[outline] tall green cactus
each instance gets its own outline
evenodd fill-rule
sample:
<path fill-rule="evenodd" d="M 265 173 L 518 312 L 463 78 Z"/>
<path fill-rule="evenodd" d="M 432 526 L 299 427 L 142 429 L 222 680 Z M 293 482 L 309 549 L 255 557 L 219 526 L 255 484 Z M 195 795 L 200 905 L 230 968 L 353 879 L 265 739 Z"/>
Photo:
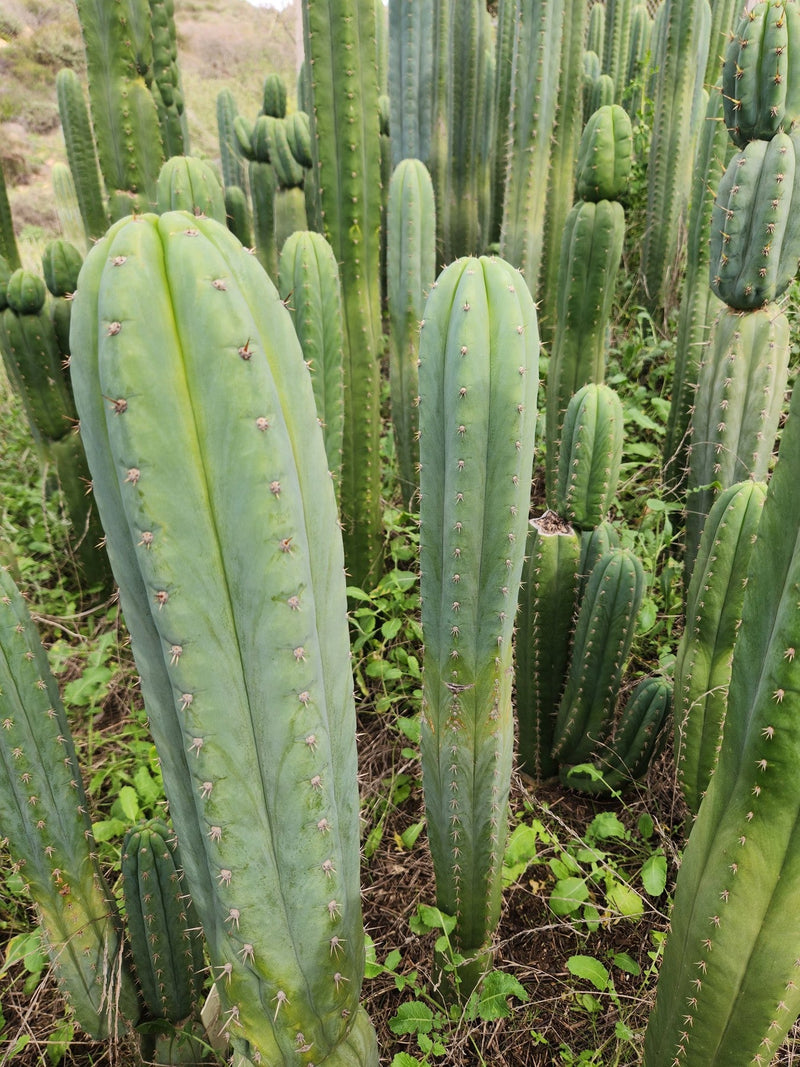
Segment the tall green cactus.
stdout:
<path fill-rule="evenodd" d="M 401 162 L 392 175 L 389 190 L 387 250 L 387 298 L 391 329 L 390 372 L 392 415 L 402 498 L 406 508 L 411 507 L 417 491 L 419 452 L 417 437 L 418 359 L 420 324 L 423 320 L 425 301 L 436 275 L 435 240 L 436 226 L 433 188 L 429 173 L 421 161 L 410 159 Z"/>
<path fill-rule="evenodd" d="M 64 708 L 44 650 L 23 599 L 5 567 L 0 567 L 0 814 L 0 822 L 11 853 L 14 872 L 18 872 L 35 903 L 55 970 L 82 1029 L 98 1040 L 125 1028 L 119 1012 L 135 1023 L 139 1015 L 138 998 L 129 974 L 123 965 L 119 915 L 95 854 L 87 801 Z"/>
<path fill-rule="evenodd" d="M 606 0 L 606 24 L 604 37 L 603 64 L 603 72 L 609 75 L 614 85 L 614 99 L 618 104 L 621 100 L 625 87 L 625 76 L 627 69 L 632 20 L 633 0 Z"/>
<path fill-rule="evenodd" d="M 504 849 L 514 732 L 511 703 L 513 626 L 526 541 L 538 387 L 538 335 L 534 303 L 520 275 L 501 259 L 461 259 L 443 270 L 427 302 L 420 345 L 421 567 L 422 624 L 425 646 L 423 667 L 422 766 L 430 845 L 436 874 L 438 904 L 444 912 L 456 915 L 455 946 L 466 961 L 459 973 L 464 996 L 476 985 L 490 961 L 492 933 L 499 917 L 501 868 Z"/>
<path fill-rule="evenodd" d="M 175 210 L 186 210 L 196 215 L 204 215 L 226 225 L 226 211 L 223 193 L 219 178 L 211 166 L 202 160 L 186 156 L 173 156 L 164 163 L 158 176 L 156 210 L 160 213 Z"/>
<path fill-rule="evenodd" d="M 724 307 L 716 321 L 700 371 L 694 409 L 690 425 L 690 448 L 686 511 L 686 577 L 690 578 L 704 523 L 717 491 L 748 478 L 763 480 L 768 471 L 784 401 L 789 359 L 789 325 L 785 315 L 773 303 L 757 311 L 743 314 Z"/>
<path fill-rule="evenodd" d="M 230 89 L 224 87 L 219 93 L 216 100 L 216 109 L 217 125 L 220 153 L 220 161 L 224 188 L 237 187 L 244 189 L 246 185 L 246 170 L 244 162 L 237 148 L 237 141 L 234 129 L 234 121 L 238 115 L 238 111 L 235 99 Z"/>
<path fill-rule="evenodd" d="M 721 493 L 711 509 L 704 527 L 697 559 L 689 582 L 685 615 L 687 622 L 677 653 L 675 669 L 675 742 L 678 780 L 689 810 L 696 814 L 717 760 L 728 699 L 732 657 L 739 625 L 748 569 L 767 488 L 762 482 L 738 482 Z"/>
<path fill-rule="evenodd" d="M 653 132 L 648 173 L 647 226 L 642 249 L 641 272 L 645 298 L 650 309 L 659 308 L 669 295 L 669 279 L 675 274 L 681 221 L 686 210 L 691 179 L 695 114 L 709 47 L 708 37 L 711 18 L 708 0 L 663 0 L 662 33 L 656 49 L 656 76 Z"/>
<path fill-rule="evenodd" d="M 0 166 L 0 254 L 13 270 L 21 267 L 21 262 L 15 234 L 4 174 Z"/>
<path fill-rule="evenodd" d="M 156 104 L 164 150 L 167 157 L 189 155 L 190 150 L 188 128 L 183 92 L 177 58 L 177 34 L 174 16 L 174 0 L 149 0 L 151 24 L 153 39 L 153 67 L 149 87 Z"/>
<path fill-rule="evenodd" d="M 157 178 L 164 156 L 157 109 L 142 72 L 149 71 L 152 60 L 152 41 L 150 37 L 150 14 L 148 0 L 123 0 L 111 6 L 99 0 L 76 0 L 86 55 L 92 122 L 101 172 L 110 201 L 111 218 L 146 209 L 155 203 Z"/>
<path fill-rule="evenodd" d="M 323 431 L 328 465 L 333 477 L 338 498 L 340 486 L 344 424 L 344 392 L 342 298 L 338 267 L 332 249 L 322 235 L 311 232 L 297 231 L 288 238 L 281 251 L 278 286 L 282 299 L 290 311 L 306 363 L 310 370 L 317 412 Z"/>
<path fill-rule="evenodd" d="M 332 247 L 341 271 L 345 324 L 345 427 L 341 499 L 346 561 L 353 584 L 366 586 L 378 579 L 382 551 L 380 494 L 379 404 L 380 400 L 379 360 L 382 347 L 380 296 L 380 239 L 381 209 L 378 81 L 375 66 L 375 10 L 373 0 L 303 0 L 304 38 L 312 85 L 312 147 L 325 235 Z"/>
<path fill-rule="evenodd" d="M 403 159 L 416 158 L 427 162 L 430 150 L 433 95 L 434 47 L 434 0 L 391 0 L 389 7 L 389 96 L 391 112 L 390 125 L 392 133 L 392 168 L 396 168 Z"/>
<path fill-rule="evenodd" d="M 94 248 L 83 265 L 72 315 L 73 383 L 96 493 L 121 594 L 190 890 L 204 929 L 226 1028 L 248 1059 L 295 1066 L 324 1061 L 340 1067 L 377 1067 L 374 1031 L 359 1002 L 364 953 L 359 887 L 359 838 L 354 719 L 342 551 L 335 501 L 311 384 L 288 312 L 258 262 L 218 223 L 177 212 L 122 220 Z"/>
<path fill-rule="evenodd" d="M 691 832 L 680 867 L 655 1004 L 645 1036 L 644 1066 L 659 1067 L 677 1060 L 683 1067 L 722 1067 L 770 1063 L 800 1011 L 800 985 L 797 981 L 797 961 L 800 956 L 800 914 L 795 906 L 800 867 L 796 770 L 800 753 L 798 697 L 800 690 L 800 614 L 797 610 L 800 570 L 797 532 L 800 527 L 800 390 L 795 392 L 760 521 L 743 600 L 740 627 L 735 646 L 725 729 L 717 766 Z"/>
<path fill-rule="evenodd" d="M 624 422 L 622 403 L 611 386 L 592 382 L 584 386 L 571 398 L 564 417 L 559 450 L 556 496 L 558 514 L 582 529 L 596 527 L 605 520 L 616 495 L 623 450 Z"/>
<path fill-rule="evenodd" d="M 524 4 L 519 9 L 514 41 L 507 175 L 500 242 L 501 255 L 521 270 L 532 293 L 536 292 L 543 251 L 547 182 L 552 149 L 552 129 L 555 122 L 558 94 L 561 43 L 564 26 L 564 0 L 546 0 L 540 4 Z"/>
<path fill-rule="evenodd" d="M 105 196 L 102 188 L 97 153 L 86 103 L 79 78 L 73 70 L 65 68 L 56 75 L 56 88 L 61 124 L 69 167 L 72 175 L 87 239 L 91 241 L 99 239 L 108 227 L 108 214 Z"/>

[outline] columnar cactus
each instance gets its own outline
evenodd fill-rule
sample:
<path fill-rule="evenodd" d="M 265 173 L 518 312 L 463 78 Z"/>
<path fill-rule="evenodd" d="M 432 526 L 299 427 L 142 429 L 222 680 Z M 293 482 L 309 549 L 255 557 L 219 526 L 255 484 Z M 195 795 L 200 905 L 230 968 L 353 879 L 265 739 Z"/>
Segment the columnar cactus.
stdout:
<path fill-rule="evenodd" d="M 766 477 L 783 408 L 789 361 L 789 325 L 785 315 L 772 303 L 759 310 L 745 314 L 724 307 L 717 319 L 699 372 L 698 385 L 690 427 L 690 448 L 686 511 L 686 575 L 688 584 L 706 516 L 714 500 L 718 487 L 723 489 L 748 478 L 762 480 Z"/>
<path fill-rule="evenodd" d="M 177 1028 L 187 1023 L 197 1023 L 202 993 L 204 964 L 202 931 L 190 896 L 186 891 L 175 836 L 163 821 L 155 819 L 131 828 L 123 841 L 121 867 L 127 933 L 133 965 L 145 1011 L 145 1021 L 163 1020 Z M 167 1044 L 183 1044 L 189 1051 L 194 1045 L 189 1027 L 183 1041 L 170 1033 Z M 179 1063 L 187 1060 L 155 1056 L 156 1063 Z M 194 1050 L 196 1058 L 203 1059 L 199 1047 Z M 144 1044 L 156 1046 L 157 1042 L 145 1039 Z"/>
<path fill-rule="evenodd" d="M 47 946 L 61 985 L 82 1029 L 98 1040 L 124 1029 L 120 1011 L 132 1022 L 138 1021 L 139 1005 L 133 982 L 123 964 L 119 916 L 95 854 L 87 802 L 65 712 L 42 645 L 24 602 L 5 566 L 0 573 L 0 822 L 11 853 L 14 871 L 19 873 L 37 908 Z"/>
<path fill-rule="evenodd" d="M 304 37 L 312 87 L 312 146 L 324 231 L 339 264 L 344 298 L 346 418 L 342 477 L 341 508 L 348 570 L 355 585 L 368 585 L 378 579 L 382 549 L 380 495 L 379 405 L 380 401 L 379 360 L 382 347 L 380 296 L 380 237 L 381 209 L 378 81 L 375 66 L 375 9 L 373 0 L 303 0 Z"/>
<path fill-rule="evenodd" d="M 611 734 L 613 715 L 621 678 L 635 632 L 637 616 L 644 590 L 644 573 L 640 562 L 629 550 L 617 549 L 601 557 L 592 570 L 578 614 L 569 668 L 555 724 L 553 754 L 563 764 L 580 764 L 591 758 L 597 746 L 606 742 Z"/>
<path fill-rule="evenodd" d="M 625 87 L 625 74 L 627 69 L 632 21 L 633 0 L 606 0 L 606 24 L 604 37 L 603 64 L 603 72 L 609 75 L 614 85 L 614 101 L 620 104 Z"/>
<path fill-rule="evenodd" d="M 282 298 L 290 312 L 306 363 L 310 370 L 317 412 L 323 431 L 328 466 L 333 476 L 338 497 L 341 471 L 344 424 L 344 395 L 342 299 L 338 267 L 333 251 L 323 236 L 314 232 L 297 231 L 286 240 L 280 256 L 278 287 Z"/>
<path fill-rule="evenodd" d="M 183 156 L 173 156 L 164 163 L 158 177 L 156 210 L 160 213 L 176 210 L 181 210 L 215 219 L 222 224 L 226 224 L 226 213 L 223 192 L 218 176 L 210 165 L 199 159 Z"/>
<path fill-rule="evenodd" d="M 432 120 L 434 57 L 434 0 L 391 0 L 389 7 L 389 96 L 391 112 L 390 125 L 392 132 L 392 165 L 394 169 L 405 158 L 416 158 L 426 162 L 429 158 Z"/>
<path fill-rule="evenodd" d="M 229 89 L 225 88 L 219 92 L 216 102 L 216 114 L 223 185 L 226 190 L 232 187 L 246 188 L 246 169 L 237 145 L 237 139 L 234 130 L 234 122 L 238 115 L 238 111 L 234 96 Z"/>
<path fill-rule="evenodd" d="M 85 251 L 87 247 L 87 240 L 77 196 L 77 190 L 71 173 L 67 164 L 57 161 L 51 169 L 51 180 L 55 207 L 61 233 L 66 240 Z"/>
<path fill-rule="evenodd" d="M 567 408 L 562 428 L 558 464 L 558 477 L 556 496 L 558 514 L 582 529 L 591 529 L 604 521 L 616 495 L 622 456 L 624 425 L 622 404 L 615 391 L 605 384 L 588 383 L 573 396 Z"/>
<path fill-rule="evenodd" d="M 408 509 L 417 494 L 419 449 L 417 438 L 418 356 L 420 323 L 423 319 L 425 301 L 436 275 L 435 236 L 436 230 L 433 188 L 429 173 L 420 160 L 408 159 L 401 162 L 393 173 L 389 188 L 387 248 L 387 298 L 391 329 L 390 372 L 392 415 L 401 491 L 404 504 Z"/>
<path fill-rule="evenodd" d="M 288 311 L 257 261 L 218 223 L 179 212 L 135 217 L 116 224 L 86 258 L 73 308 L 73 383 L 97 498 L 135 654 L 189 887 L 202 922 L 226 1028 L 246 1058 L 294 1067 L 325 1061 L 337 1067 L 377 1067 L 374 1031 L 359 1002 L 364 953 L 359 887 L 359 817 L 353 704 L 342 549 L 335 501 L 311 384 Z"/>
<path fill-rule="evenodd" d="M 556 716 L 565 682 L 573 631 L 581 552 L 581 537 L 570 524 L 550 510 L 531 521 L 520 593 L 520 610 L 516 649 L 516 712 L 518 724 L 518 758 L 520 769 L 539 782 L 558 774 L 558 761 L 551 756 Z"/>
<path fill-rule="evenodd" d="M 794 772 L 800 757 L 798 698 L 800 691 L 800 613 L 796 610 L 800 588 L 800 554 L 796 532 L 800 529 L 800 391 L 795 391 L 760 521 L 743 600 L 740 629 L 735 644 L 725 728 L 718 762 L 683 855 L 653 1012 L 645 1035 L 644 1065 L 650 1067 L 676 1062 L 683 1067 L 729 1067 L 733 1064 L 770 1063 L 800 1011 L 800 985 L 797 981 L 797 961 L 800 956 L 800 914 L 795 906 L 800 868 L 797 795 Z"/>
<path fill-rule="evenodd" d="M 632 165 L 632 130 L 630 118 L 620 105 L 606 105 L 593 113 L 586 125 L 580 142 L 578 155 L 576 189 L 579 198 L 586 201 L 615 200 L 625 194 Z"/>
<path fill-rule="evenodd" d="M 725 124 L 734 142 L 741 148 L 754 139 L 769 140 L 780 131 L 789 132 L 800 120 L 800 68 L 798 64 L 797 41 L 800 34 L 800 7 L 792 0 L 764 0 L 749 7 L 739 20 L 726 48 L 722 72 L 722 84 Z"/>
<path fill-rule="evenodd" d="M 569 215 L 563 235 L 555 337 L 548 372 L 546 436 L 546 465 L 548 504 L 557 511 L 555 499 L 561 427 L 571 397 L 588 382 L 603 382 L 605 375 L 607 328 L 624 237 L 625 217 L 623 207 L 616 201 L 602 200 L 597 203 L 586 201 L 576 203 Z"/>
<path fill-rule="evenodd" d="M 421 744 L 425 801 L 440 909 L 456 916 L 455 948 L 466 961 L 460 969 L 461 993 L 468 995 L 489 964 L 492 933 L 499 917 L 501 871 L 504 848 L 514 732 L 511 703 L 513 627 L 526 541 L 538 389 L 538 335 L 534 303 L 521 276 L 501 259 L 460 259 L 443 270 L 427 302 L 420 346 L 421 588 L 424 645 Z"/>
<path fill-rule="evenodd" d="M 4 175 L 0 166 L 0 255 L 14 270 L 21 266 L 18 248 L 15 235 Z"/>
<path fill-rule="evenodd" d="M 536 292 L 543 252 L 547 183 L 552 150 L 552 133 L 557 111 L 561 43 L 564 30 L 564 0 L 546 0 L 540 4 L 524 4 L 519 7 L 514 43 L 507 155 L 508 160 L 500 244 L 500 253 L 522 271 L 531 292 Z"/>
<path fill-rule="evenodd" d="M 108 216 L 105 195 L 102 189 L 97 154 L 87 107 L 79 77 L 72 69 L 65 68 L 56 75 L 56 85 L 59 113 L 69 167 L 72 175 L 87 239 L 98 240 L 108 227 Z"/>
<path fill-rule="evenodd" d="M 644 293 L 650 309 L 660 307 L 667 294 L 669 278 L 675 273 L 680 223 L 687 207 L 693 154 L 694 123 L 709 49 L 709 31 L 711 16 L 708 0 L 663 0 L 660 37 L 656 35 L 655 113 L 648 176 L 647 225 L 643 244 L 641 269 Z"/>
<path fill-rule="evenodd" d="M 671 404 L 663 448 L 663 464 L 666 484 L 677 491 L 685 482 L 688 459 L 688 431 L 703 350 L 708 340 L 712 323 L 722 304 L 708 285 L 709 241 L 715 187 L 728 159 L 727 134 L 721 121 L 722 109 L 721 93 L 718 87 L 710 92 L 705 119 L 700 129 L 693 173 L 688 225 L 686 273 L 681 298 L 676 340 Z"/>
<path fill-rule="evenodd" d="M 679 784 L 690 811 L 697 813 L 718 757 L 728 699 L 732 657 L 739 625 L 748 569 L 767 488 L 763 483 L 747 481 L 735 484 L 720 494 L 710 511 L 703 532 L 687 595 L 685 628 L 677 653 L 675 669 L 675 748 Z"/>
<path fill-rule="evenodd" d="M 177 35 L 174 16 L 174 0 L 149 0 L 153 46 L 153 67 L 149 87 L 156 104 L 166 157 L 188 155 L 190 151 L 187 120 L 177 56 Z"/>

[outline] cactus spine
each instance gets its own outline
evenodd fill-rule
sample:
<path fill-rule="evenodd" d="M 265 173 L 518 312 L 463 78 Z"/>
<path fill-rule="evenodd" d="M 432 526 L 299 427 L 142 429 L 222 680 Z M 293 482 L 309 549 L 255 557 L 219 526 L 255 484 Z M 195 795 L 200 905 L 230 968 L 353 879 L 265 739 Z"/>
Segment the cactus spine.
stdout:
<path fill-rule="evenodd" d="M 422 766 L 430 845 L 434 859 L 439 907 L 457 917 L 454 945 L 467 962 L 460 968 L 461 994 L 468 995 L 489 964 L 492 934 L 500 913 L 500 874 L 505 840 L 513 742 L 511 698 L 513 625 L 526 540 L 538 386 L 538 335 L 534 303 L 520 275 L 503 260 L 461 259 L 443 270 L 427 302 L 420 345 L 421 565 L 422 624 L 425 646 L 423 667 Z"/>
<path fill-rule="evenodd" d="M 342 553 L 335 501 L 310 381 L 288 312 L 260 266 L 219 223 L 178 212 L 123 220 L 89 253 L 72 310 L 73 382 L 95 488 L 132 638 L 174 824 L 223 1003 L 225 1025 L 248 1057 L 291 1066 L 319 1062 L 375 1067 L 378 1058 L 372 1026 L 358 1003 L 363 967 L 354 719 Z M 347 1051 L 358 1044 L 364 1057 Z"/>
<path fill-rule="evenodd" d="M 435 208 L 432 182 L 424 164 L 418 160 L 409 159 L 401 162 L 393 173 L 389 189 L 387 256 L 387 292 L 391 329 L 390 370 L 392 413 L 402 498 L 406 509 L 411 506 L 418 484 L 419 448 L 417 438 L 418 359 L 420 323 L 423 319 L 426 296 L 436 277 L 435 242 Z"/>
<path fill-rule="evenodd" d="M 686 614 L 687 623 L 677 653 L 675 669 L 675 724 L 676 762 L 680 787 L 690 811 L 696 814 L 717 760 L 722 736 L 729 690 L 732 656 L 740 621 L 747 574 L 766 492 L 764 483 L 749 481 L 735 484 L 720 494 L 710 511 L 703 532 L 687 595 Z"/>
<path fill-rule="evenodd" d="M 0 721 L 0 820 L 11 851 L 14 871 L 19 872 L 39 911 L 46 941 L 58 975 L 81 1028 L 98 1040 L 121 1030 L 118 1010 L 135 1023 L 139 1013 L 136 991 L 122 963 L 118 915 L 95 854 L 88 809 L 68 722 L 44 651 L 19 591 L 4 567 L 0 569 Z"/>
<path fill-rule="evenodd" d="M 328 466 L 333 475 L 338 496 L 341 472 L 344 425 L 344 395 L 342 301 L 338 267 L 331 248 L 322 235 L 311 232 L 297 231 L 287 239 L 281 252 L 278 287 L 282 298 L 290 311 L 305 360 L 311 374 L 317 413 L 323 430 Z"/>
<path fill-rule="evenodd" d="M 727 1067 L 735 1063 L 767 1063 L 772 1059 L 800 1011 L 800 987 L 796 980 L 800 943 L 800 916 L 794 904 L 800 871 L 797 795 L 790 768 L 796 767 L 800 752 L 797 726 L 800 661 L 795 652 L 800 645 L 800 556 L 797 537 L 799 525 L 800 392 L 795 391 L 760 521 L 742 606 L 741 623 L 734 651 L 725 728 L 717 766 L 691 832 L 678 875 L 670 927 L 658 983 L 656 1002 L 645 1036 L 644 1067 L 658 1067 L 677 1058 L 683 1067 Z"/>
<path fill-rule="evenodd" d="M 379 361 L 382 345 L 380 301 L 380 233 L 381 211 L 378 81 L 375 66 L 375 9 L 373 0 L 303 0 L 304 40 L 311 73 L 313 105 L 312 142 L 324 231 L 340 266 L 345 316 L 345 426 L 341 502 L 347 565 L 353 583 L 364 586 L 377 579 L 382 548 L 381 537 L 379 427 Z"/>

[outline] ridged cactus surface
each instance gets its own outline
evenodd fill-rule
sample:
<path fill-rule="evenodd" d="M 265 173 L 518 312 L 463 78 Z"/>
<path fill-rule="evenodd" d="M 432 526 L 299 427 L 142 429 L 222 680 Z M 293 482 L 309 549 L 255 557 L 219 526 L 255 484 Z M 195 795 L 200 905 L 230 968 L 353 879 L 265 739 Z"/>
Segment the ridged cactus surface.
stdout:
<path fill-rule="evenodd" d="M 616 495 L 623 449 L 624 423 L 622 404 L 616 392 L 604 383 L 590 382 L 579 390 L 570 401 L 563 422 L 558 460 L 557 513 L 581 529 L 594 528 L 604 521 Z"/>
<path fill-rule="evenodd" d="M 800 554 L 797 535 L 800 528 L 800 392 L 795 391 L 777 462 L 766 497 L 748 575 L 734 654 L 725 729 L 717 766 L 684 851 L 654 1005 L 645 1038 L 644 1066 L 659 1067 L 676 1062 L 683 1067 L 718 1067 L 771 1063 L 800 1010 L 800 984 L 797 979 L 800 950 L 800 913 L 796 906 L 800 864 L 800 811 L 795 777 L 800 753 L 800 658 L 795 654 L 800 645 Z"/>
<path fill-rule="evenodd" d="M 65 711 L 44 650 L 23 599 L 5 567 L 0 567 L 0 824 L 10 850 L 14 872 L 18 872 L 37 907 L 45 939 L 56 973 L 81 1028 L 98 1040 L 123 1029 L 119 1011 L 134 1023 L 139 1015 L 138 999 L 131 978 L 122 967 L 119 917 L 95 854 L 87 801 Z"/>
<path fill-rule="evenodd" d="M 90 253 L 82 271 L 73 311 L 73 382 L 95 488 L 162 769 L 172 817 L 223 1005 L 224 1030 L 239 1039 L 251 1059 L 294 1067 L 322 1062 L 374 1067 L 377 1057 L 371 1025 L 358 1005 L 364 951 L 359 889 L 359 848 L 354 719 L 342 550 L 334 495 L 310 381 L 288 312 L 258 263 L 216 222 L 178 212 L 121 221 Z M 368 1049 L 362 1059 L 344 1053 L 355 1033 Z"/>
<path fill-rule="evenodd" d="M 624 194 L 630 174 L 632 162 L 632 129 L 630 117 L 620 105 L 607 105 L 597 110 L 590 118 L 583 132 L 579 147 L 577 166 L 577 194 L 580 199 L 596 201 L 617 199 Z"/>
<path fill-rule="evenodd" d="M 536 416 L 539 342 L 534 304 L 521 275 L 501 259 L 458 259 L 441 273 L 427 301 L 420 345 L 421 567 L 422 623 L 425 647 L 423 667 L 422 764 L 429 839 L 434 861 L 439 907 L 456 917 L 455 948 L 470 961 L 461 972 L 463 994 L 468 994 L 486 968 L 500 908 L 500 876 L 505 840 L 514 730 L 511 703 L 513 631 L 526 539 Z"/>

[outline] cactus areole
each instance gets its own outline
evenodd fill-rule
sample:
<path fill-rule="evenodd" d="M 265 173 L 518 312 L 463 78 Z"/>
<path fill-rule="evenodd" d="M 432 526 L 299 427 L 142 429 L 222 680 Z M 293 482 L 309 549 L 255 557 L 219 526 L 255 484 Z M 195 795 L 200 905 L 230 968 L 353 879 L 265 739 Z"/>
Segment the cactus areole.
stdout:
<path fill-rule="evenodd" d="M 98 504 L 133 646 L 190 890 L 201 920 L 220 997 L 224 1029 L 247 1061 L 284 1067 L 377 1067 L 375 1033 L 358 1001 L 365 957 L 359 886 L 359 807 L 343 557 L 334 494 L 307 369 L 288 312 L 258 262 L 217 221 L 171 212 L 125 219 L 112 227 L 86 258 L 72 310 L 73 383 Z"/>

